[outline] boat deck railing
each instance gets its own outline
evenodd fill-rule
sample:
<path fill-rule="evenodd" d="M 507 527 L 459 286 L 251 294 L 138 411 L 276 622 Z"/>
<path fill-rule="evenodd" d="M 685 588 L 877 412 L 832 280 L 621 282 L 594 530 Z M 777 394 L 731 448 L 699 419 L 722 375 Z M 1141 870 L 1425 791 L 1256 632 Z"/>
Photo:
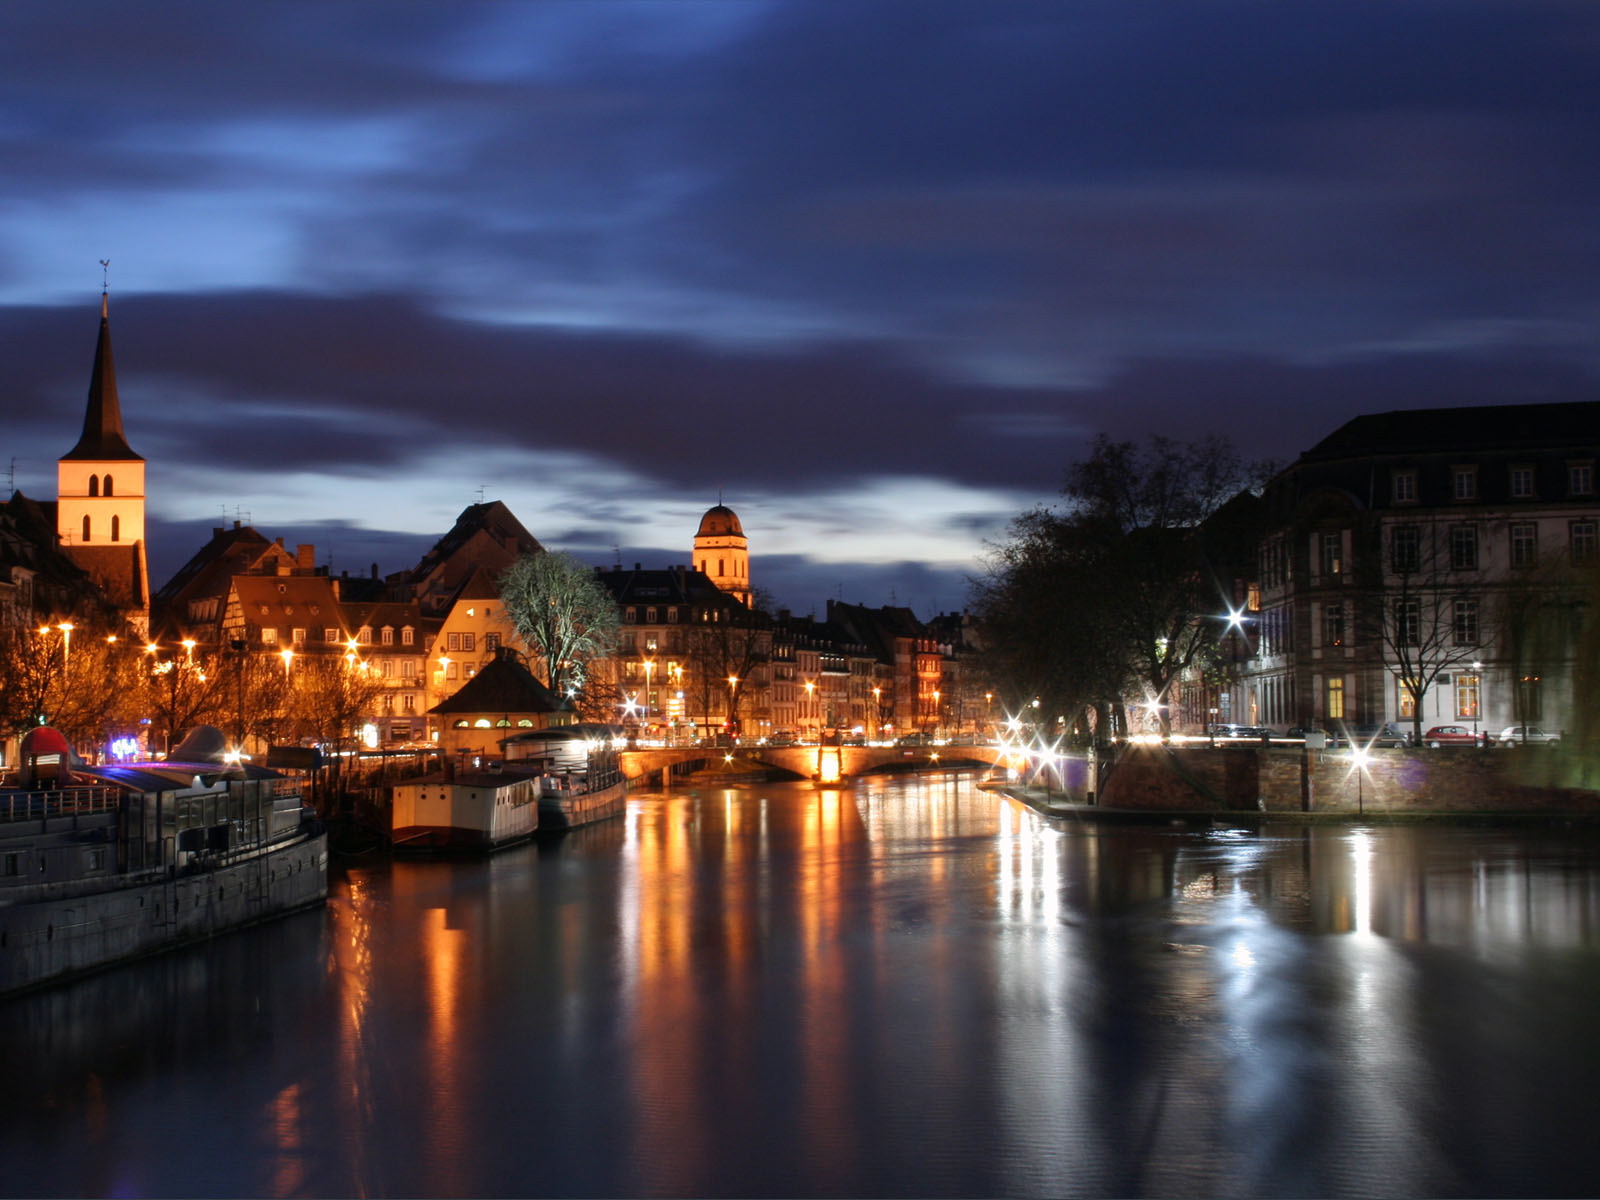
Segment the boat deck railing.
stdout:
<path fill-rule="evenodd" d="M 86 786 L 58 790 L 52 789 L 0 792 L 0 823 L 13 822 L 59 816 L 114 811 L 119 807 L 121 790 L 108 786 Z"/>

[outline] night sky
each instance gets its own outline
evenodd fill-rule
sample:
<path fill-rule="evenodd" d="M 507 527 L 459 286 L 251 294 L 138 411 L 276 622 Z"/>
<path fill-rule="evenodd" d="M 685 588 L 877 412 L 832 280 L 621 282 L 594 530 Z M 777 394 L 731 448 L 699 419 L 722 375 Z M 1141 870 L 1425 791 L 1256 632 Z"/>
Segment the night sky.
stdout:
<path fill-rule="evenodd" d="M 1355 414 L 1399 408 L 1593 399 L 1600 360 L 1600 4 L 1482 3 L 851 3 L 10 3 L 0 7 L 0 347 L 6 459 L 27 495 L 54 498 L 56 458 L 77 440 L 97 328 L 102 258 L 109 258 L 112 328 L 128 441 L 149 460 L 150 568 L 159 585 L 226 520 L 315 547 L 335 573 L 406 568 L 479 497 L 503 500 L 544 544 L 598 563 L 686 564 L 698 516 L 722 495 L 751 537 L 753 582 L 799 613 L 828 601 L 909 605 L 924 617 L 962 607 L 986 546 L 1016 513 L 1052 499 L 1093 436 L 1229 434 L 1247 455 L 1288 461 Z"/>

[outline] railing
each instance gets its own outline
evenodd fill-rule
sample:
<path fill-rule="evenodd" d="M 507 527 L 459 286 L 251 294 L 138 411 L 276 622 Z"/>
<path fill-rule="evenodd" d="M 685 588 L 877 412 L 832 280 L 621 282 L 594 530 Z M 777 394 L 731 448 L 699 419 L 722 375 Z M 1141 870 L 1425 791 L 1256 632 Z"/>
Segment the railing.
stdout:
<path fill-rule="evenodd" d="M 68 815 L 113 811 L 117 809 L 122 792 L 108 785 L 57 790 L 11 791 L 0 793 L 0 822 L 12 822 Z"/>

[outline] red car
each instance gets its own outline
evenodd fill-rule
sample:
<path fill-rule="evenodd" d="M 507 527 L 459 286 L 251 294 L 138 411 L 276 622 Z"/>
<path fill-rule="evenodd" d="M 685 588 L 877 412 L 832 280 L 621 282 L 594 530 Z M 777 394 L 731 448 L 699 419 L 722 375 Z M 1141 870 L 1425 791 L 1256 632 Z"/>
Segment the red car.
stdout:
<path fill-rule="evenodd" d="M 1474 745 L 1487 742 L 1487 736 L 1481 736 L 1468 727 L 1459 725 L 1440 725 L 1428 729 L 1422 739 L 1422 743 L 1430 748 L 1454 745 Z"/>

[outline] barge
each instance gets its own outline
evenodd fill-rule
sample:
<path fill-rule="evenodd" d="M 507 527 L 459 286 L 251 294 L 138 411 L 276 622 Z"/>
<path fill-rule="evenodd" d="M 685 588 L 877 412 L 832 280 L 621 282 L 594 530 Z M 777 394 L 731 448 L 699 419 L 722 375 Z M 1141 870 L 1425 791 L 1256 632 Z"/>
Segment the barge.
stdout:
<path fill-rule="evenodd" d="M 0 995 L 13 994 L 212 937 L 327 901 L 328 848 L 326 831 L 302 802 L 299 781 L 268 768 L 220 761 L 221 735 L 211 728 L 191 733 L 167 761 L 88 767 L 75 758 L 66 740 L 54 729 L 40 726 L 23 737 L 20 772 L 0 788 Z"/>

